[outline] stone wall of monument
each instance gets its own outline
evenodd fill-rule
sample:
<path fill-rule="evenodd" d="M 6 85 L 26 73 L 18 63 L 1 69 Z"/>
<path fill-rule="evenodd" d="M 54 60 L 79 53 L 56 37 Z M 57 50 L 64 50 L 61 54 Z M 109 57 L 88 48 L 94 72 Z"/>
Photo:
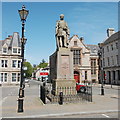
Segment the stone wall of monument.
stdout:
<path fill-rule="evenodd" d="M 51 81 L 57 78 L 57 53 L 55 52 L 49 57 L 50 65 L 50 81 L 53 82 Z"/>

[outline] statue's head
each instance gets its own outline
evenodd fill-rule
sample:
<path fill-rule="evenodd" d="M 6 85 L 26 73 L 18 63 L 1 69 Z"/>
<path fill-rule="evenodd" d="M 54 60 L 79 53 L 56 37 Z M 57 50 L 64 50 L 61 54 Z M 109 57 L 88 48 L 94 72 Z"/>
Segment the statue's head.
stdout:
<path fill-rule="evenodd" d="M 61 20 L 65 19 L 64 18 L 64 14 L 61 14 L 60 17 Z"/>

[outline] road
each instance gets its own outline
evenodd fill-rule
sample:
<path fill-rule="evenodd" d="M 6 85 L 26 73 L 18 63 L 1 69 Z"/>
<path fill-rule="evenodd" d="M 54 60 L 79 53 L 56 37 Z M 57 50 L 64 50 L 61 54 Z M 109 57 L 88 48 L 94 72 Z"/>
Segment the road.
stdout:
<path fill-rule="evenodd" d="M 38 95 L 39 91 L 39 86 L 43 84 L 42 82 L 33 80 L 29 80 L 29 83 L 24 84 L 27 86 L 29 86 L 33 88 L 33 90 L 29 91 L 29 87 L 27 88 L 26 86 L 25 90 L 25 94 L 34 95 Z M 4 98 L 8 96 L 16 95 L 17 97 L 19 89 L 19 85 L 16 86 L 8 86 L 0 87 L 0 91 L 2 91 L 2 98 Z M 115 90 L 113 85 L 113 88 L 109 88 L 109 89 L 105 86 L 104 85 L 104 90 L 105 96 L 107 94 L 111 94 L 118 95 L 118 91 L 116 88 Z M 101 94 L 101 86 L 99 85 L 95 86 L 92 87 L 93 90 L 91 91 L 93 91 L 93 95 L 97 95 Z"/>
<path fill-rule="evenodd" d="M 48 118 L 117 118 L 118 116 L 118 112 L 109 112 L 111 113 L 107 112 L 109 113 L 100 113 L 88 114 L 90 113 L 86 114 L 77 114 L 79 115 L 75 114 L 77 115 L 73 115 L 59 116 L 52 116 Z"/>
<path fill-rule="evenodd" d="M 83 114 L 77 114 L 66 116 L 60 115 L 62 116 L 57 115 L 56 117 L 54 116 L 56 119 L 57 117 L 64 118 L 115 118 L 119 115 L 118 114 L 117 112 L 113 112 L 109 113 L 107 112 L 103 112 L 105 113 L 98 113 L 94 114 L 96 113 L 89 114 L 91 113 Z M 18 96 L 19 85 L 15 86 L 6 86 L 0 87 L 0 90 L 2 90 L 2 98 L 1 102 L 3 105 L 3 107 L 6 106 L 6 101 L 8 101 L 9 96 L 14 96 L 15 99 L 17 98 L 15 96 Z M 40 81 L 30 80 L 29 83 L 24 84 L 26 85 L 26 86 L 24 90 L 25 90 L 25 96 L 28 96 L 30 99 L 32 95 L 33 96 L 39 97 L 40 93 L 39 93 L 40 91 L 39 86 L 43 84 Z M 105 87 L 105 96 L 109 94 L 110 95 L 114 95 L 118 96 L 118 89 L 115 89 L 117 88 L 113 86 L 112 90 L 110 87 L 108 89 L 107 86 L 103 86 Z M 101 90 L 100 85 L 95 85 L 97 86 L 93 86 L 93 93 L 94 97 L 96 95 L 100 95 Z M 15 103 L 16 105 L 17 107 L 17 102 Z M 11 104 L 15 104 L 13 103 L 11 102 Z M 9 103 L 8 104 L 9 106 Z"/>
<path fill-rule="evenodd" d="M 108 88 L 106 84 L 104 87 L 104 93 L 105 95 L 108 94 L 118 95 L 118 89 L 117 88 L 113 86 L 113 88 Z M 93 95 L 96 95 L 101 94 L 101 85 L 99 85 L 91 87 L 93 88 L 92 92 L 93 90 Z M 120 90 L 119 89 L 119 91 L 120 91 Z"/>
<path fill-rule="evenodd" d="M 25 87 L 24 92 L 25 90 L 25 95 L 30 95 L 28 96 L 32 95 L 36 95 L 39 96 L 40 92 L 39 94 L 40 91 L 39 86 L 43 84 L 42 82 L 34 80 L 29 80 L 29 83 L 24 84 L 28 87 Z M 2 91 L 2 100 L 3 102 L 6 98 L 7 99 L 8 96 L 18 96 L 19 89 L 19 85 L 15 86 L 6 86 L 0 87 L 0 91 Z M 117 97 L 118 93 L 118 90 L 117 89 L 113 89 L 115 88 L 113 85 L 113 88 L 109 88 L 109 90 L 105 85 L 104 87 L 104 91 L 105 95 L 110 94 L 116 95 Z M 100 95 L 101 93 L 101 86 L 99 85 L 95 86 L 92 87 L 93 95 Z M 29 86 L 31 88 L 29 91 Z"/>
<path fill-rule="evenodd" d="M 9 96 L 18 96 L 19 90 L 19 85 L 15 85 L 17 86 L 4 86 L 0 87 L 0 91 L 2 91 L 2 99 L 3 99 Z M 30 86 L 29 85 L 34 89 L 36 90 L 30 91 L 29 92 L 29 87 L 27 90 L 25 87 L 24 91 L 25 89 L 25 94 L 29 94 L 29 95 L 33 94 L 31 95 L 35 94 L 35 96 L 38 92 L 38 89 L 39 85 L 43 84 L 38 81 L 36 81 L 30 80 L 29 83 L 25 83 L 26 86 Z"/>

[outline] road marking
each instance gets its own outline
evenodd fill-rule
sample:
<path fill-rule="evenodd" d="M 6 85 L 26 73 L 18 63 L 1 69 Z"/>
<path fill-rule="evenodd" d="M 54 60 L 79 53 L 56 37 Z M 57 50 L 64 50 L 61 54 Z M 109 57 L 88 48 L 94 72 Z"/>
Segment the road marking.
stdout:
<path fill-rule="evenodd" d="M 105 114 L 101 114 L 107 118 L 109 118 L 111 117 Z"/>
<path fill-rule="evenodd" d="M 33 118 L 47 117 L 53 117 L 56 116 L 54 117 L 58 116 L 60 117 L 61 116 L 77 115 L 81 115 L 84 114 L 82 115 L 89 114 L 95 114 L 93 113 L 97 114 L 101 113 L 103 115 L 102 113 L 105 112 L 109 112 L 107 113 L 112 112 L 118 112 L 118 110 L 104 110 L 100 111 L 94 111 L 88 112 L 90 111 L 86 112 L 80 112 L 66 113 L 62 113 L 52 114 L 48 114 L 36 115 L 26 116 L 22 116 L 8 117 L 2 117 L 5 118 L 30 118 L 28 117 Z M 106 116 L 105 113 L 104 115 Z M 107 117 L 109 117 L 108 115 Z"/>

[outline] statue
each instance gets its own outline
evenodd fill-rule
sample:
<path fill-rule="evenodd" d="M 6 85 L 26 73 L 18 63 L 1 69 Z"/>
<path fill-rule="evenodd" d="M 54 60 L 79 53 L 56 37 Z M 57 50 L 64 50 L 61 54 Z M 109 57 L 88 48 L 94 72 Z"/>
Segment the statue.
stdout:
<path fill-rule="evenodd" d="M 67 48 L 68 46 L 68 39 L 69 35 L 70 35 L 68 26 L 66 22 L 64 20 L 64 16 L 62 13 L 60 16 L 60 20 L 57 21 L 56 26 L 56 36 L 57 48 L 62 47 L 63 47 Z"/>

